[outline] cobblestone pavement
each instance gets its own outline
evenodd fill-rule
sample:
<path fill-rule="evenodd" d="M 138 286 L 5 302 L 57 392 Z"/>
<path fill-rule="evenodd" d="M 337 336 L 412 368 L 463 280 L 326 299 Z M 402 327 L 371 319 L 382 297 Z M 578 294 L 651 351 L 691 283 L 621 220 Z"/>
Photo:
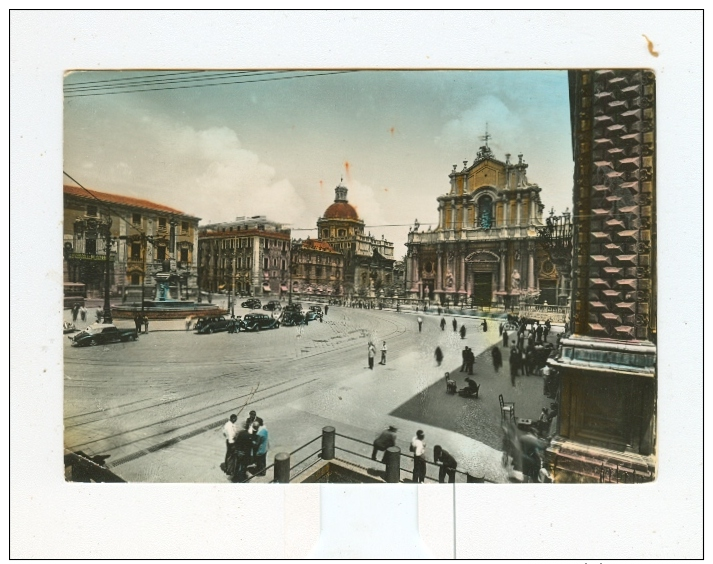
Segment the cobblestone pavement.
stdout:
<path fill-rule="evenodd" d="M 482 384 L 480 400 L 446 396 L 442 376 L 445 369 L 457 374 L 461 349 L 467 342 L 477 356 L 499 341 L 495 323 L 487 334 L 477 330 L 480 319 L 456 318 L 469 329 L 465 341 L 450 329 L 441 332 L 436 315 L 423 315 L 423 331 L 419 333 L 415 314 L 331 307 L 323 323 L 312 322 L 301 330 L 287 327 L 256 333 L 197 335 L 185 329 L 184 320 L 151 321 L 149 335 L 141 335 L 139 341 L 76 349 L 65 340 L 65 447 L 93 454 L 111 454 L 107 462 L 113 471 L 129 481 L 164 482 L 223 482 L 225 477 L 219 468 L 225 448 L 220 429 L 230 413 L 239 412 L 242 419 L 253 408 L 264 418 L 270 433 L 269 463 L 277 452 L 289 452 L 318 436 L 325 425 L 335 426 L 337 432 L 369 443 L 388 423 L 399 427 L 399 445 L 405 454 L 417 427 L 426 431 L 429 460 L 437 442 L 456 456 L 462 469 L 498 482 L 505 481 L 497 440 L 500 418 L 497 393 L 507 393 L 506 400 L 517 402 L 518 415 L 535 416 L 543 405 L 541 379 L 520 377 L 514 390 L 510 387 L 507 362 L 499 376 L 488 373 L 486 359 L 478 358 L 475 380 Z M 367 341 L 388 341 L 387 365 L 367 369 Z M 337 446 L 362 455 L 370 455 L 370 447 L 338 438 Z M 342 451 L 344 458 L 373 469 L 379 466 Z M 442 367 L 437 366 L 432 354 L 437 345 L 446 353 Z M 116 320 L 119 327 L 133 327 L 132 320 Z M 236 316 L 250 311 L 237 309 Z"/>

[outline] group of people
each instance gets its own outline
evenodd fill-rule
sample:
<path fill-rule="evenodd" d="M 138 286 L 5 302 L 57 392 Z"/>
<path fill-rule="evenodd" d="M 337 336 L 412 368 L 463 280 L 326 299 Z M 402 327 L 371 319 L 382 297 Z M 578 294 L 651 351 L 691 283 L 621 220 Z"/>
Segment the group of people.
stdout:
<path fill-rule="evenodd" d="M 502 463 L 505 468 L 512 466 L 512 470 L 521 474 L 517 481 L 546 483 L 552 481 L 545 463 L 544 454 L 548 444 L 547 440 L 539 437 L 531 430 L 524 431 L 519 429 L 514 421 L 510 420 L 503 425 L 503 449 Z"/>
<path fill-rule="evenodd" d="M 373 370 L 374 366 L 374 362 L 377 352 L 376 347 L 372 341 L 368 341 L 368 365 L 369 369 Z M 386 365 L 386 361 L 387 349 L 386 341 L 382 341 L 381 349 L 381 359 L 379 363 L 381 365 Z"/>
<path fill-rule="evenodd" d="M 258 417 L 256 412 L 252 410 L 245 422 L 239 424 L 237 415 L 233 413 L 223 427 L 223 433 L 226 443 L 225 461 L 220 465 L 224 473 L 230 477 L 232 482 L 237 483 L 245 482 L 248 478 L 247 472 L 251 467 L 253 475 L 266 476 L 267 456 L 269 445 L 269 433 L 262 418 Z"/>
<path fill-rule="evenodd" d="M 134 320 L 137 333 L 141 333 L 143 328 L 143 333 L 148 334 L 149 330 L 149 318 L 145 315 L 136 314 L 134 317 Z"/>
<path fill-rule="evenodd" d="M 426 476 L 426 445 L 424 430 L 418 430 L 409 445 L 409 450 L 413 456 L 413 466 L 412 479 L 413 483 L 424 483 Z M 433 451 L 433 462 L 439 466 L 439 483 L 451 482 L 455 482 L 455 475 L 457 463 L 454 457 L 439 445 L 435 445 Z M 376 461 L 377 453 L 396 445 L 398 429 L 391 424 L 374 440 L 371 459 Z"/>
<path fill-rule="evenodd" d="M 466 346 L 465 347 L 462 352 L 462 363 L 461 367 L 460 372 L 466 372 L 470 375 L 473 375 L 473 367 L 475 360 L 475 355 L 470 347 Z"/>
<path fill-rule="evenodd" d="M 76 324 L 78 318 L 80 318 L 82 322 L 86 322 L 87 318 L 87 310 L 84 305 L 79 303 L 75 303 L 72 308 L 71 312 L 72 316 L 72 322 Z"/>

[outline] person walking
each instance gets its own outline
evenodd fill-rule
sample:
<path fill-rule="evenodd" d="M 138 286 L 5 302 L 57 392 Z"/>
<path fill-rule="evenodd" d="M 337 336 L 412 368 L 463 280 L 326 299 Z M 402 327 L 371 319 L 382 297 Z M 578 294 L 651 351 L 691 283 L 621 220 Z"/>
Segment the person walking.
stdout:
<path fill-rule="evenodd" d="M 82 322 L 86 322 L 87 318 L 87 310 L 85 306 L 83 305 L 79 308 L 80 316 Z"/>
<path fill-rule="evenodd" d="M 137 334 L 141 334 L 142 319 L 140 315 L 136 314 L 134 318 L 135 326 Z"/>
<path fill-rule="evenodd" d="M 453 456 L 439 445 L 435 445 L 434 448 L 434 462 L 439 465 L 439 483 L 446 483 L 445 477 L 448 478 L 447 483 L 455 483 L 455 472 L 457 467 L 457 463 Z"/>
<path fill-rule="evenodd" d="M 226 474 L 231 475 L 235 472 L 234 464 L 234 457 L 233 459 L 234 452 L 235 440 L 238 430 L 236 423 L 237 421 L 237 414 L 231 414 L 228 421 L 224 424 L 223 433 L 226 443 L 226 450 L 224 462 L 221 464 L 221 468 Z"/>
<path fill-rule="evenodd" d="M 473 375 L 473 371 L 475 359 L 475 355 L 470 347 L 467 347 L 467 371 L 469 375 Z"/>
<path fill-rule="evenodd" d="M 497 346 L 494 346 L 491 350 L 491 354 L 493 366 L 494 370 L 498 373 L 503 363 L 502 356 L 501 352 Z"/>
<path fill-rule="evenodd" d="M 419 333 L 422 331 L 422 326 L 423 320 L 420 316 L 417 318 Z"/>
<path fill-rule="evenodd" d="M 467 346 L 463 348 L 462 355 L 462 364 L 460 370 L 460 372 L 465 372 L 467 368 L 467 352 L 468 348 Z"/>
<path fill-rule="evenodd" d="M 519 350 L 515 347 L 513 341 L 513 346 L 511 349 L 509 358 L 511 381 L 513 388 L 515 385 L 515 378 L 519 369 L 520 355 Z"/>
<path fill-rule="evenodd" d="M 370 370 L 373 370 L 374 364 L 374 359 L 376 354 L 376 350 L 375 347 L 372 342 L 368 342 L 368 365 Z"/>
<path fill-rule="evenodd" d="M 425 440 L 425 435 L 422 430 L 418 430 L 410 445 L 410 450 L 414 456 L 412 480 L 415 483 L 423 483 L 426 475 L 426 468 L 425 453 L 426 445 Z"/>
<path fill-rule="evenodd" d="M 386 364 L 386 360 L 387 348 L 386 341 L 382 341 L 381 352 L 381 359 L 379 364 L 384 365 Z"/>
<path fill-rule="evenodd" d="M 324 312 L 325 317 L 328 314 L 329 306 L 327 305 L 325 305 Z"/>
<path fill-rule="evenodd" d="M 484 319 L 482 323 L 481 324 L 482 330 L 483 332 L 487 332 L 488 330 L 487 320 Z"/>
<path fill-rule="evenodd" d="M 442 318 L 440 324 L 441 330 L 444 331 L 445 329 L 446 323 L 445 318 Z"/>
<path fill-rule="evenodd" d="M 80 307 L 78 303 L 75 303 L 72 308 L 71 312 L 72 316 L 72 323 L 76 323 L 79 313 L 79 311 Z"/>
<path fill-rule="evenodd" d="M 457 320 L 454 318 L 453 317 L 452 323 L 453 331 L 456 332 L 457 332 Z"/>
<path fill-rule="evenodd" d="M 436 347 L 435 352 L 435 358 L 437 362 L 437 365 L 440 366 L 444 357 L 443 353 L 440 347 Z"/>
<path fill-rule="evenodd" d="M 255 438 L 254 456 L 255 470 L 256 475 L 265 477 L 267 464 L 266 464 L 269 445 L 269 435 L 268 430 L 261 417 L 257 417 L 253 423 L 253 434 Z"/>
<path fill-rule="evenodd" d="M 503 348 L 507 348 L 508 346 L 508 341 L 509 337 L 507 331 L 503 330 L 502 337 L 502 344 Z"/>
<path fill-rule="evenodd" d="M 461 339 L 465 339 L 466 335 L 466 329 L 464 324 L 462 325 L 461 326 L 460 333 Z"/>
<path fill-rule="evenodd" d="M 189 331 L 192 323 L 192 316 L 190 315 L 188 315 L 185 320 L 185 323 L 186 331 Z"/>
<path fill-rule="evenodd" d="M 536 331 L 536 343 L 541 343 L 544 329 L 543 326 L 538 324 Z"/>
<path fill-rule="evenodd" d="M 149 319 L 145 314 L 143 317 L 144 331 L 144 333 L 147 334 L 149 333 Z"/>
<path fill-rule="evenodd" d="M 385 451 L 390 447 L 395 446 L 397 435 L 397 427 L 390 425 L 374 440 L 372 454 L 371 456 L 372 460 L 376 460 L 377 453 L 380 451 Z M 383 463 L 383 456 L 382 461 Z"/>

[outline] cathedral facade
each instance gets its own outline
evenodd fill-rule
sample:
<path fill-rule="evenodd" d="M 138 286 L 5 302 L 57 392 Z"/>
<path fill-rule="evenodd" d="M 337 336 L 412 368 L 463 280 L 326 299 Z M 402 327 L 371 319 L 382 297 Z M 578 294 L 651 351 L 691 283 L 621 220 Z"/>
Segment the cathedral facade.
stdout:
<path fill-rule="evenodd" d="M 417 223 L 408 235 L 406 267 L 406 289 L 410 297 L 438 303 L 469 303 L 474 306 L 504 305 L 508 307 L 522 303 L 548 303 L 555 306 L 563 280 L 538 240 L 538 228 L 542 227 L 544 206 L 540 197 L 541 188 L 527 179 L 527 166 L 520 154 L 517 162 L 512 162 L 508 153 L 504 162 L 497 159 L 487 144 L 481 147 L 471 166 L 465 160 L 459 172 L 455 164 L 450 175 L 450 191 L 438 198 L 438 226 L 424 232 Z"/>

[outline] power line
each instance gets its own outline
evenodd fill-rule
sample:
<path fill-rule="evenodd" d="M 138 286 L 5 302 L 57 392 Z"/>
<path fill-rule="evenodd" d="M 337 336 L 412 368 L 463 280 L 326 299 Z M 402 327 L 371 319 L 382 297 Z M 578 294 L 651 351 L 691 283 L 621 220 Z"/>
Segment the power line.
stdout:
<path fill-rule="evenodd" d="M 71 93 L 92 90 L 103 90 L 123 88 L 129 88 L 135 86 L 146 86 L 154 84 L 186 83 L 196 81 L 218 80 L 227 76 L 237 77 L 242 75 L 261 76 L 268 74 L 276 74 L 286 71 L 262 71 L 258 73 L 250 71 L 244 72 L 228 72 L 202 76 L 147 80 L 139 78 L 121 84 L 103 85 L 95 85 L 85 86 L 81 83 L 66 86 L 64 90 L 67 93 Z"/>
<path fill-rule="evenodd" d="M 146 236 L 145 232 L 139 228 L 120 214 L 113 209 L 106 201 L 98 197 L 85 187 L 82 185 L 65 171 L 62 173 L 75 183 L 79 187 L 85 191 L 88 195 L 96 200 L 101 203 L 103 207 L 123 221 L 128 225 L 137 231 L 143 236 Z"/>
<path fill-rule="evenodd" d="M 358 71 L 349 70 L 345 71 L 341 71 L 318 73 L 293 76 L 268 78 L 252 80 L 229 81 L 211 84 L 198 84 L 160 88 L 156 88 L 129 90 L 114 92 L 101 92 L 81 94 L 68 94 L 64 97 L 66 98 L 108 95 L 112 95 L 130 93 L 180 89 L 191 88 L 196 88 L 234 84 L 292 79 L 319 76 L 356 72 Z"/>

